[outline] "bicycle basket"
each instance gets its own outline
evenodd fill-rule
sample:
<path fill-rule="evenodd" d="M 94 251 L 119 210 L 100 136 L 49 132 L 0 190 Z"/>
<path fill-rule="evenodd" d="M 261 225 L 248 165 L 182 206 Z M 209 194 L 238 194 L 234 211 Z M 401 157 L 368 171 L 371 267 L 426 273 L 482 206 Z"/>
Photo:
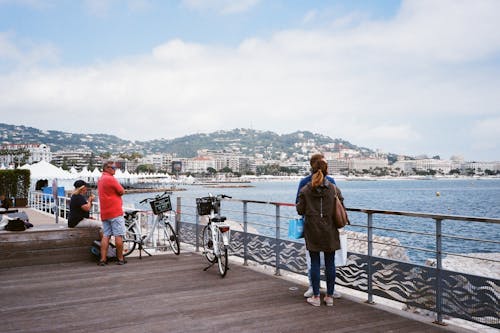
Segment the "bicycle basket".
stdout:
<path fill-rule="evenodd" d="M 216 208 L 215 201 L 214 203 L 215 198 L 211 197 L 204 197 L 200 198 L 196 198 L 196 202 L 198 215 L 209 215 L 213 206 L 214 209 L 214 213 L 218 213 L 218 211 Z"/>
<path fill-rule="evenodd" d="M 172 210 L 172 204 L 171 206 L 170 196 L 166 196 L 159 198 L 149 202 L 155 215 Z"/>

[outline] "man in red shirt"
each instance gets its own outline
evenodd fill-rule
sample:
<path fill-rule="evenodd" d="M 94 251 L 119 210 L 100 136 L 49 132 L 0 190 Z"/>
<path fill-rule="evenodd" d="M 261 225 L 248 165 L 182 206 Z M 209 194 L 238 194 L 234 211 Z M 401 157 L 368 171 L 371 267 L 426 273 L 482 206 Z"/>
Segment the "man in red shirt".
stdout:
<path fill-rule="evenodd" d="M 122 196 L 124 193 L 124 189 L 114 176 L 116 167 L 113 161 L 108 161 L 103 164 L 103 170 L 102 175 L 98 182 L 98 193 L 100 205 L 100 213 L 103 226 L 103 237 L 101 243 L 101 257 L 99 265 L 104 267 L 107 263 L 107 253 L 111 236 L 115 237 L 116 252 L 118 261 L 117 264 L 122 265 L 126 263 L 123 256 L 123 237 L 126 231 L 122 205 Z"/>

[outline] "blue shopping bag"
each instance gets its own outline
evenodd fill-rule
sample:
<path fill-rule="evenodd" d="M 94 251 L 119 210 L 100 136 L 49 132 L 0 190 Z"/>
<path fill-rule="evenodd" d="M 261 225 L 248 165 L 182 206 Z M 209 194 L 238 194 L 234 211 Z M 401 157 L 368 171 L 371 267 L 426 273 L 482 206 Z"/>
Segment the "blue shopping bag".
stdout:
<path fill-rule="evenodd" d="M 301 218 L 293 219 L 291 219 L 287 222 L 289 222 L 288 231 L 288 238 L 295 239 L 299 239 L 304 237 L 303 233 L 304 229 L 304 220 L 301 216 Z"/>

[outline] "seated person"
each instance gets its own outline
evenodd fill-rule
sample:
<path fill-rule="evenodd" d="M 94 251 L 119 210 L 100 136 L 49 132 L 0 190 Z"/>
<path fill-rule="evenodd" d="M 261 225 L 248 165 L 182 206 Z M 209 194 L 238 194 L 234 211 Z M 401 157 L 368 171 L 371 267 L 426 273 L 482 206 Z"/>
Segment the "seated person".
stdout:
<path fill-rule="evenodd" d="M 3 194 L 1 194 L 0 197 L 0 208 L 7 210 L 11 207 L 11 203 L 9 199 Z"/>
<path fill-rule="evenodd" d="M 86 196 L 88 189 L 88 184 L 81 180 L 77 180 L 74 184 L 75 190 L 72 195 L 70 201 L 70 209 L 68 217 L 68 227 L 72 228 L 79 227 L 95 227 L 102 228 L 102 223 L 96 220 L 90 219 L 89 214 L 92 206 L 92 202 L 95 196 L 91 193 L 87 202 Z"/>

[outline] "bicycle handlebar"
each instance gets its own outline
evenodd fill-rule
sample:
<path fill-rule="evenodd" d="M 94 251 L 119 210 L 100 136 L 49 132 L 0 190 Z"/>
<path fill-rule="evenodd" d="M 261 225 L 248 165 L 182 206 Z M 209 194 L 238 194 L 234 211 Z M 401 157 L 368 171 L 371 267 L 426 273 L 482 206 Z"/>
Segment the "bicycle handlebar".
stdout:
<path fill-rule="evenodd" d="M 216 199 L 230 198 L 229 199 L 233 197 L 223 194 L 219 194 L 215 195 L 215 196 L 210 193 L 209 192 L 209 197 Z"/>
<path fill-rule="evenodd" d="M 154 196 L 156 197 L 152 197 L 146 198 L 144 199 L 139 202 L 141 204 L 147 202 L 156 200 L 164 197 L 173 193 L 172 191 L 166 191 L 161 194 Z"/>

